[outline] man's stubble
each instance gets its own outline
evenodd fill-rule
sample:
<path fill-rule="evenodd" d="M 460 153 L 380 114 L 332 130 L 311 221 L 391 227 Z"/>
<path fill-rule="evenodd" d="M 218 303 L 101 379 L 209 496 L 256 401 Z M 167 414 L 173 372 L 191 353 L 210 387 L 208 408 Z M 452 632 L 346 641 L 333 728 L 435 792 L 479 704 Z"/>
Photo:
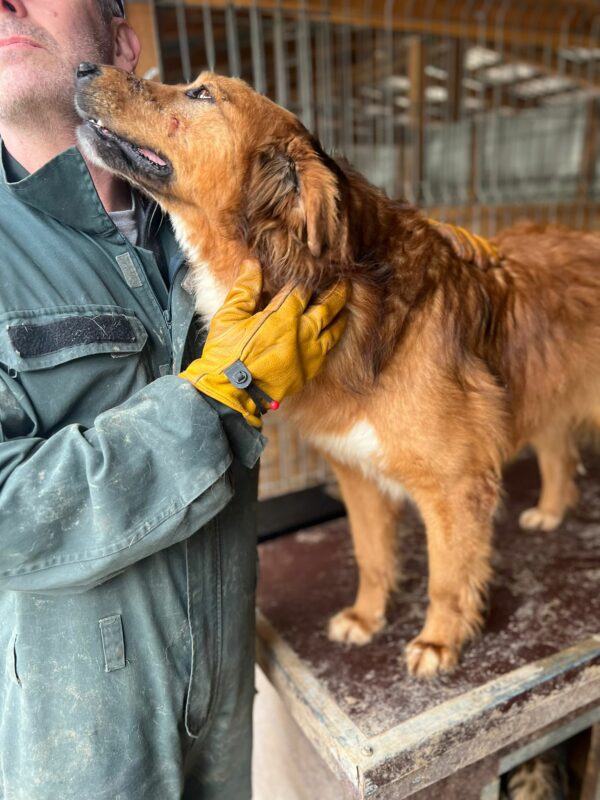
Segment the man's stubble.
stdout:
<path fill-rule="evenodd" d="M 42 45 L 42 50 L 24 54 L 20 49 L 15 49 L 14 54 L 4 52 L 0 66 L 0 125 L 19 126 L 23 131 L 43 128 L 50 138 L 54 130 L 76 125 L 78 121 L 74 106 L 75 70 L 79 62 L 110 63 L 112 56 L 110 29 L 105 25 L 92 32 L 88 29 L 76 31 L 70 52 L 66 52 L 47 31 L 27 25 L 17 24 L 11 19 L 9 24 L 0 25 L 0 37 L 20 35 L 29 37 Z"/>

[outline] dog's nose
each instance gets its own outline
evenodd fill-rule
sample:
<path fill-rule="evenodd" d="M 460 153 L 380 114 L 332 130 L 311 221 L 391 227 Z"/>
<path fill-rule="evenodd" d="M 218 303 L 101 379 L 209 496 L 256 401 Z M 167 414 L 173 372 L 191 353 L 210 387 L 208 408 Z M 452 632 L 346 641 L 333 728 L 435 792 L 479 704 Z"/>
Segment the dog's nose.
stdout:
<path fill-rule="evenodd" d="M 88 62 L 83 62 L 78 65 L 76 72 L 77 79 L 89 78 L 100 74 L 100 70 L 98 65 Z"/>

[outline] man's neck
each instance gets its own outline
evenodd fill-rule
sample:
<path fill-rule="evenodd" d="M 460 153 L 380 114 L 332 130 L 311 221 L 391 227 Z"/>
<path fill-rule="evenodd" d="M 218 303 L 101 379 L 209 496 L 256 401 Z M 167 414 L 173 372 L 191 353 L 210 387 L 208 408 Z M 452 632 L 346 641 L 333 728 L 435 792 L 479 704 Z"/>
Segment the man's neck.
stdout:
<path fill-rule="evenodd" d="M 70 125 L 60 128 L 53 128 L 49 136 L 47 130 L 29 131 L 25 128 L 3 125 L 0 131 L 4 143 L 9 153 L 29 172 L 34 172 L 67 148 L 77 145 L 74 128 Z M 131 208 L 131 191 L 127 183 L 108 172 L 91 163 L 84 157 L 100 199 L 107 212 L 122 210 Z"/>

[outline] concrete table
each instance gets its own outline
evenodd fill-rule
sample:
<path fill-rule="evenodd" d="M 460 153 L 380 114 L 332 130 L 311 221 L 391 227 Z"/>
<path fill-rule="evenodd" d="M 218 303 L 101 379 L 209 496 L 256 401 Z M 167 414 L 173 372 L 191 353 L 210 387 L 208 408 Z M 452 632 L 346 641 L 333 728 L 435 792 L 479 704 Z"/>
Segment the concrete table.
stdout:
<path fill-rule="evenodd" d="M 303 791 L 295 796 L 315 800 L 344 800 L 352 798 L 442 800 L 498 799 L 500 775 L 528 758 L 600 722 L 600 460 L 587 457 L 588 475 L 580 480 L 581 504 L 555 533 L 524 533 L 517 527 L 518 513 L 535 502 L 539 476 L 533 458 L 519 460 L 506 471 L 506 501 L 497 518 L 495 540 L 495 576 L 490 599 L 490 612 L 484 636 L 467 649 L 455 674 L 423 683 L 406 675 L 402 647 L 419 631 L 426 605 L 426 554 L 423 527 L 414 509 L 408 509 L 399 533 L 405 576 L 388 616 L 389 626 L 363 649 L 330 642 L 326 636 L 327 618 L 352 601 L 357 578 L 346 519 L 328 523 L 262 545 L 258 622 L 258 662 L 286 711 L 269 727 L 269 710 L 257 703 L 257 713 L 262 722 L 257 737 L 257 758 L 263 770 L 273 763 L 273 747 L 267 752 L 260 733 L 270 727 L 271 741 L 285 742 L 284 716 L 296 730 L 293 747 L 300 755 L 289 754 L 289 762 L 302 760 Z M 597 727 L 591 743 L 585 791 L 586 800 L 599 800 Z M 274 789 L 269 800 L 289 800 Z"/>

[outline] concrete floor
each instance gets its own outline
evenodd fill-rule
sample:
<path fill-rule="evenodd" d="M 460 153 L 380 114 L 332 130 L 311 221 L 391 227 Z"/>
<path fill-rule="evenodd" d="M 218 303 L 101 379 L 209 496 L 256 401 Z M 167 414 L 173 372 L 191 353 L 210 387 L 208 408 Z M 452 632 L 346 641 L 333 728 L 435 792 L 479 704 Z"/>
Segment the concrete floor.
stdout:
<path fill-rule="evenodd" d="M 254 751 L 253 770 L 254 800 L 342 800 L 335 787 L 337 781 L 286 710 L 283 704 L 261 670 L 257 667 L 256 674 L 257 693 L 254 708 Z"/>

